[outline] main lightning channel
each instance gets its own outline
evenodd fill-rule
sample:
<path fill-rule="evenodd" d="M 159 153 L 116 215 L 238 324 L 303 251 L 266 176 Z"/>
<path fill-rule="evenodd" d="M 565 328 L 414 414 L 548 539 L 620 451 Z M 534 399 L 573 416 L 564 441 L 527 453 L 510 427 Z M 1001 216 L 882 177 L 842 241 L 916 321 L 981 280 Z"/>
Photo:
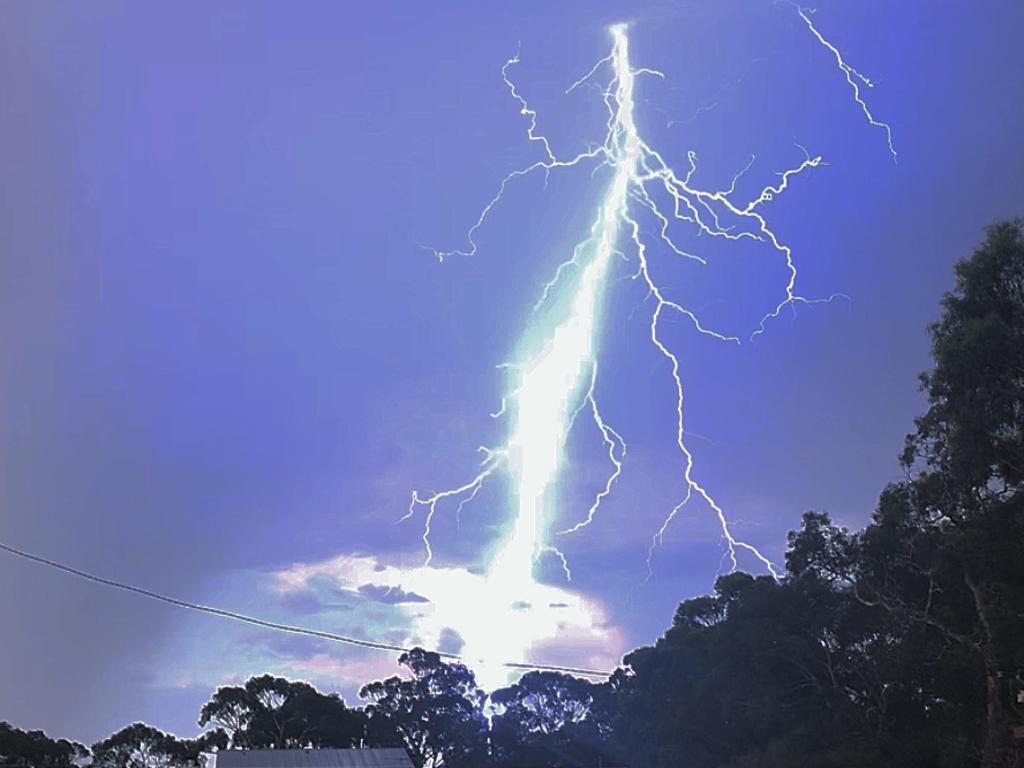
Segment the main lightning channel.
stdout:
<path fill-rule="evenodd" d="M 653 536 L 647 557 L 648 573 L 656 549 L 681 509 L 696 497 L 704 502 L 716 516 L 731 567 L 738 567 L 738 552 L 747 551 L 771 574 L 778 576 L 777 566 L 754 546 L 734 536 L 722 507 L 695 477 L 693 456 L 685 443 L 684 394 L 680 360 L 663 339 L 662 322 L 667 315 L 683 316 L 696 332 L 720 341 L 739 343 L 739 337 L 706 327 L 695 313 L 667 296 L 653 275 L 639 220 L 629 207 L 632 201 L 657 222 L 658 242 L 673 254 L 703 265 L 706 259 L 681 247 L 669 232 L 675 222 L 686 222 L 702 234 L 734 241 L 748 239 L 765 243 L 783 257 L 788 276 L 778 303 L 764 317 L 753 335 L 763 332 L 767 323 L 789 305 L 832 300 L 804 298 L 795 292 L 797 273 L 790 248 L 778 239 L 759 209 L 787 190 L 792 176 L 820 166 L 821 158 L 804 153 L 804 161 L 780 174 L 781 180 L 745 203 L 732 202 L 737 180 L 754 164 L 754 157 L 725 190 L 703 190 L 693 183 L 698 158 L 690 151 L 688 172 L 680 176 L 640 136 L 634 116 L 636 75 L 664 76 L 660 71 L 630 66 L 626 25 L 611 27 L 612 51 L 567 89 L 567 93 L 595 77 L 605 64 L 611 69 L 611 79 L 601 93 L 608 113 L 604 142 L 568 160 L 559 159 L 547 137 L 538 132 L 538 115 L 510 78 L 509 69 L 519 62 L 519 52 L 502 67 L 502 78 L 529 123 L 527 137 L 544 148 L 544 159 L 508 174 L 467 233 L 468 249 L 434 252 L 440 260 L 456 255 L 471 256 L 479 250 L 475 237 L 512 182 L 541 169 L 545 173 L 593 161 L 614 171 L 587 239 L 578 244 L 544 287 L 534 307 L 535 316 L 553 300 L 560 285 L 577 272 L 566 314 L 552 329 L 542 317 L 527 336 L 544 338 L 537 351 L 524 362 L 506 366 L 518 376 L 495 417 L 512 416 L 511 436 L 503 447 L 489 451 L 481 472 L 465 484 L 427 496 L 414 493 L 405 521 L 421 506 L 426 508 L 423 538 L 428 565 L 432 559 L 431 528 L 439 502 L 458 498 L 458 514 L 492 474 L 503 468 L 512 477 L 515 490 L 515 512 L 511 531 L 493 558 L 488 572 L 519 583 L 531 580 L 534 561 L 543 552 L 557 556 L 569 581 L 573 576 L 565 555 L 546 539 L 552 518 L 549 497 L 563 465 L 566 438 L 579 413 L 587 407 L 604 441 L 612 469 L 582 520 L 556 532 L 560 536 L 577 533 L 591 525 L 621 472 L 627 443 L 602 415 L 595 393 L 597 367 L 596 344 L 604 286 L 621 238 L 631 243 L 637 268 L 633 278 L 642 282 L 653 305 L 649 326 L 650 341 L 667 362 L 676 396 L 676 446 L 683 460 L 684 493 Z M 652 196 L 651 187 L 667 194 L 673 209 L 664 212 Z M 749 226 L 744 230 L 722 222 L 727 217 Z"/>
<path fill-rule="evenodd" d="M 550 495 L 564 462 L 564 444 L 582 391 L 598 424 L 604 424 L 592 392 L 596 371 L 595 348 L 603 292 L 622 227 L 627 218 L 628 193 L 639 172 L 642 148 L 634 118 L 634 89 L 636 73 L 629 66 L 627 38 L 624 25 L 612 27 L 613 51 L 610 59 L 614 80 L 614 99 L 610 99 L 610 130 L 604 146 L 614 174 L 599 208 L 588 242 L 574 252 L 580 271 L 565 317 L 544 338 L 538 351 L 516 369 L 519 377 L 513 398 L 512 430 L 507 449 L 516 497 L 516 512 L 511 534 L 492 562 L 489 572 L 519 580 L 532 579 L 533 563 L 541 550 L 558 550 L 543 542 L 551 520 Z"/>
<path fill-rule="evenodd" d="M 514 491 L 511 525 L 484 569 L 485 589 L 493 597 L 495 626 L 489 630 L 478 626 L 470 656 L 486 660 L 498 652 L 523 658 L 547 635 L 527 621 L 502 622 L 499 613 L 528 604 L 524 596 L 539 594 L 533 568 L 545 552 L 557 557 L 568 581 L 573 577 L 568 558 L 550 540 L 557 519 L 553 506 L 558 479 L 564 467 L 566 441 L 581 413 L 588 412 L 604 443 L 610 467 L 603 484 L 585 513 L 554 531 L 555 536 L 578 534 L 593 524 L 622 471 L 627 448 L 625 438 L 604 418 L 597 399 L 598 347 L 604 297 L 617 255 L 636 264 L 631 277 L 646 290 L 649 341 L 665 362 L 674 391 L 675 445 L 682 462 L 682 493 L 652 537 L 646 559 L 649 576 L 655 554 L 671 524 L 686 506 L 698 500 L 714 514 L 731 571 L 737 569 L 743 552 L 778 579 L 779 568 L 755 546 L 735 536 L 724 508 L 697 478 L 694 457 L 686 442 L 684 385 L 681 359 L 666 337 L 665 318 L 682 318 L 694 332 L 721 342 L 740 344 L 739 336 L 707 326 L 694 311 L 675 300 L 657 280 L 658 266 L 651 261 L 651 244 L 667 254 L 703 266 L 707 259 L 682 246 L 674 230 L 686 226 L 698 236 L 757 243 L 781 260 L 785 276 L 772 303 L 750 336 L 757 337 L 786 308 L 834 301 L 843 294 L 811 299 L 797 292 L 798 271 L 791 248 L 771 227 L 764 211 L 801 176 L 825 165 L 822 158 L 797 145 L 803 157 L 748 200 L 736 200 L 738 181 L 756 164 L 752 157 L 725 189 L 705 189 L 697 183 L 697 153 L 689 151 L 686 172 L 678 172 L 639 134 L 634 113 L 636 76 L 665 77 L 659 70 L 631 67 L 626 24 L 611 26 L 612 50 L 566 90 L 566 94 L 610 71 L 606 86 L 598 87 L 608 114 L 604 141 L 564 160 L 540 129 L 540 118 L 511 78 L 510 70 L 520 61 L 518 52 L 502 67 L 502 79 L 528 122 L 527 139 L 544 150 L 542 159 L 507 174 L 467 232 L 465 247 L 446 251 L 430 249 L 439 260 L 478 253 L 477 235 L 513 183 L 532 174 L 589 165 L 593 174 L 605 169 L 611 172 L 588 235 L 545 283 L 533 308 L 533 320 L 520 345 L 522 359 L 502 366 L 511 372 L 512 383 L 493 417 L 509 419 L 509 437 L 501 447 L 486 450 L 480 470 L 464 484 L 428 495 L 413 494 L 405 520 L 425 508 L 423 537 L 427 566 L 432 561 L 431 528 L 441 502 L 453 502 L 457 519 L 491 477 L 500 472 L 510 477 Z M 875 119 L 860 94 L 858 83 L 869 84 L 812 25 L 808 11 L 794 4 L 810 31 L 835 57 L 869 123 L 885 130 L 894 159 L 890 126 Z"/>

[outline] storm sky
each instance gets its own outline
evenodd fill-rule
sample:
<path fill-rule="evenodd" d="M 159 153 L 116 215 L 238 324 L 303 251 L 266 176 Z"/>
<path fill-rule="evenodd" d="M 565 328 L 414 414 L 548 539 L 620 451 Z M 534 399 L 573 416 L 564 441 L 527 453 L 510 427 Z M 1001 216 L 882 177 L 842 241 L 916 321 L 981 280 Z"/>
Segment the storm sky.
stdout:
<path fill-rule="evenodd" d="M 10 2 L 0 5 L 0 540 L 114 579 L 273 619 L 402 644 L 427 641 L 457 650 L 459 627 L 416 619 L 475 574 L 508 520 L 507 487 L 498 481 L 455 518 L 452 506 L 439 510 L 433 573 L 422 575 L 421 517 L 401 523 L 412 489 L 437 490 L 465 482 L 479 462 L 477 446 L 500 442 L 504 426 L 492 419 L 508 380 L 497 366 L 513 355 L 541 286 L 586 232 L 600 191 L 586 171 L 519 181 L 478 235 L 479 254 L 438 264 L 427 248 L 456 248 L 507 171 L 540 159 L 500 68 L 521 47 L 514 77 L 556 150 L 571 155 L 602 139 L 603 107 L 594 89 L 564 90 L 609 51 L 608 24 L 627 21 L 633 62 L 666 74 L 638 81 L 637 122 L 644 137 L 680 169 L 693 149 L 702 186 L 721 189 L 756 156 L 739 192 L 750 196 L 810 151 L 828 164 L 800 176 L 764 213 L 794 252 L 803 296 L 847 295 L 850 299 L 783 312 L 753 343 L 746 340 L 783 285 L 779 260 L 762 249 L 690 240 L 709 259 L 705 268 L 656 254 L 666 290 L 745 343 L 716 344 L 680 322 L 665 325 L 687 384 L 687 424 L 701 482 L 720 500 L 739 534 L 780 563 L 787 533 L 807 509 L 825 510 L 849 527 L 864 524 L 884 483 L 900 478 L 896 457 L 922 403 L 915 376 L 929 364 L 926 332 L 952 271 L 996 218 L 1024 214 L 1024 67 L 1018 51 L 1024 8 L 1016 1 L 816 2 L 815 24 L 875 86 L 864 93 L 876 116 L 892 125 L 899 162 L 858 108 L 841 73 L 790 5 L 763 0 L 680 2 L 179 4 Z M 5 555 L 0 558 L 0 720 L 91 742 L 136 719 L 187 735 L 213 687 L 267 671 L 341 691 L 353 704 L 359 684 L 394 672 L 393 657 L 255 630 L 110 591 Z M 623 476 L 592 527 L 561 543 L 575 570 L 571 586 L 548 558 L 536 570 L 558 610 L 591 609 L 544 652 L 557 663 L 613 665 L 621 652 L 657 638 L 680 600 L 710 589 L 723 557 L 716 524 L 705 506 L 690 506 L 672 523 L 645 582 L 647 544 L 682 490 L 668 366 L 646 340 L 645 294 L 624 263 L 609 287 L 601 336 L 601 394 L 605 415 L 630 445 Z M 570 437 L 558 515 L 578 520 L 608 469 L 598 433 L 584 425 Z"/>

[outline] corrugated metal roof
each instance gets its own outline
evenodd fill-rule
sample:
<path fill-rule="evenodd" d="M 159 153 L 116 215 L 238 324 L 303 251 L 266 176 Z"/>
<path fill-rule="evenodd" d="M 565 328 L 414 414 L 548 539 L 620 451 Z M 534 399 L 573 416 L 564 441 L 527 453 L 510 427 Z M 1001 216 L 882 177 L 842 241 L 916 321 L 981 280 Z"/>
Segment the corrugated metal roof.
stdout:
<path fill-rule="evenodd" d="M 298 749 L 276 750 L 222 750 L 216 754 L 215 768 L 413 768 L 413 764 L 403 748 L 369 748 L 365 749 Z"/>

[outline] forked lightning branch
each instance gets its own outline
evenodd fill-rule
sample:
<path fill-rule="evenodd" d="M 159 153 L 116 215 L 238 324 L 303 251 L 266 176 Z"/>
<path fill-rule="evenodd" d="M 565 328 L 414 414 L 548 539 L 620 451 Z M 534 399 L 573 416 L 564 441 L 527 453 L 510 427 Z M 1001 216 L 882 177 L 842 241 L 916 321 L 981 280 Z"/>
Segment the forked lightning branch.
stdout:
<path fill-rule="evenodd" d="M 547 137 L 538 131 L 538 117 L 509 74 L 519 59 L 518 52 L 502 69 L 503 80 L 528 123 L 527 136 L 542 155 L 536 162 L 507 174 L 468 232 L 466 247 L 434 253 L 438 259 L 478 254 L 477 235 L 512 184 L 524 177 L 586 167 L 595 179 L 611 175 L 587 233 L 539 291 L 531 323 L 518 346 L 522 357 L 506 364 L 512 383 L 494 417 L 507 420 L 507 440 L 500 446 L 480 449 L 483 459 L 478 469 L 463 485 L 424 496 L 415 491 L 404 520 L 422 513 L 426 566 L 433 557 L 431 535 L 434 518 L 445 507 L 459 515 L 496 473 L 506 473 L 513 490 L 509 527 L 486 568 L 486 578 L 509 590 L 534 584 L 534 561 L 545 552 L 559 557 L 568 580 L 572 578 L 571 566 L 555 542 L 562 537 L 580 535 L 597 519 L 603 501 L 613 493 L 626 455 L 625 429 L 608 424 L 598 402 L 601 314 L 615 259 L 622 254 L 632 266 L 629 276 L 646 290 L 648 341 L 664 361 L 663 371 L 674 387 L 674 400 L 665 406 L 674 413 L 676 446 L 683 491 L 652 535 L 646 559 L 649 574 L 654 554 L 677 515 L 689 504 L 702 504 L 716 520 L 731 570 L 744 552 L 775 577 L 778 567 L 754 546 L 735 535 L 726 511 L 700 480 L 693 454 L 685 441 L 685 390 L 679 352 L 666 337 L 662 324 L 670 316 L 682 317 L 696 332 L 725 343 L 741 343 L 739 338 L 705 324 L 697 312 L 674 299 L 662 286 L 652 254 L 704 264 L 704 257 L 683 246 L 675 232 L 685 230 L 725 241 L 753 240 L 771 249 L 785 268 L 775 301 L 751 333 L 757 337 L 787 306 L 831 301 L 835 296 L 808 299 L 797 292 L 797 267 L 791 248 L 773 231 L 764 210 L 801 175 L 822 165 L 822 158 L 802 150 L 803 157 L 750 199 L 737 200 L 737 181 L 754 165 L 752 160 L 725 189 L 707 189 L 696 183 L 697 155 L 691 151 L 685 168 L 676 171 L 639 133 L 635 116 L 635 86 L 640 77 L 665 78 L 663 72 L 631 65 L 627 25 L 611 26 L 612 51 L 566 91 L 595 82 L 608 113 L 603 142 L 568 159 L 556 155 Z M 566 439 L 581 418 L 591 418 L 602 437 L 609 471 L 597 494 L 574 522 L 555 529 L 554 490 L 564 469 Z M 808 10 L 796 9 L 820 45 L 832 53 L 870 124 L 884 128 L 891 149 L 890 126 L 876 120 L 861 97 L 859 85 L 870 85 L 813 26 Z"/>

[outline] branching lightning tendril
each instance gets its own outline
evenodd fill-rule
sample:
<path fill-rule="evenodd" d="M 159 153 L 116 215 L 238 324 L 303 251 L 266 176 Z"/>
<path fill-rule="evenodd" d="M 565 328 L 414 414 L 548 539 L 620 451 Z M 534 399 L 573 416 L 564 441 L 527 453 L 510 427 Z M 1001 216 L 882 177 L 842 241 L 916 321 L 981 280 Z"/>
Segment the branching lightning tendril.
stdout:
<path fill-rule="evenodd" d="M 888 148 L 894 162 L 897 160 L 897 152 L 894 146 L 891 126 L 887 123 L 876 119 L 862 96 L 860 86 L 874 88 L 875 83 L 847 63 L 836 46 L 825 38 L 814 25 L 810 16 L 815 13 L 814 9 L 804 8 L 794 3 L 790 3 L 797 11 L 811 33 L 819 43 L 832 54 L 838 67 L 843 74 L 852 91 L 853 97 L 870 124 L 885 131 Z"/>
<path fill-rule="evenodd" d="M 648 251 L 654 242 L 671 254 L 704 265 L 706 259 L 680 246 L 671 233 L 681 223 L 699 234 L 728 241 L 755 241 L 781 257 L 786 276 L 775 305 L 762 317 L 750 338 L 763 334 L 769 322 L 797 304 L 828 303 L 840 295 L 810 299 L 796 292 L 797 269 L 791 248 L 772 229 L 762 210 L 786 191 L 798 176 L 823 166 L 823 159 L 796 145 L 804 157 L 748 201 L 735 200 L 738 181 L 754 167 L 755 157 L 736 173 L 727 189 L 705 189 L 696 184 L 697 154 L 689 151 L 687 168 L 681 175 L 640 136 L 634 117 L 634 89 L 637 76 L 665 77 L 657 70 L 630 66 L 626 25 L 611 26 L 612 51 L 566 89 L 566 93 L 594 83 L 606 66 L 611 73 L 606 86 L 597 86 L 608 113 L 604 142 L 570 158 L 561 159 L 538 128 L 538 117 L 509 75 L 519 60 L 519 52 L 505 63 L 501 76 L 528 123 L 527 138 L 542 147 L 544 158 L 505 176 L 466 234 L 466 247 L 445 251 L 430 249 L 439 260 L 478 253 L 477 234 L 514 181 L 535 173 L 593 164 L 592 173 L 605 169 L 612 175 L 587 236 L 558 267 L 540 292 L 523 359 L 507 366 L 515 379 L 494 417 L 509 418 L 510 430 L 506 443 L 496 450 L 483 449 L 486 455 L 478 473 L 464 485 L 425 496 L 414 493 L 405 519 L 426 508 L 423 536 L 427 565 L 432 561 L 431 526 L 440 502 L 457 501 L 456 515 L 477 496 L 486 480 L 500 470 L 508 474 L 515 490 L 512 528 L 489 563 L 487 574 L 508 589 L 512 584 L 533 584 L 533 566 L 541 552 L 557 556 L 568 580 L 573 576 L 566 556 L 548 540 L 553 522 L 550 498 L 562 467 L 565 442 L 579 415 L 587 410 L 601 436 L 611 468 L 588 509 L 577 521 L 554 532 L 559 536 L 575 535 L 593 524 L 622 471 L 627 449 L 626 441 L 604 418 L 597 399 L 598 368 L 596 350 L 603 298 L 615 255 L 636 263 L 630 277 L 644 288 L 649 309 L 648 339 L 665 362 L 675 394 L 675 444 L 682 463 L 683 492 L 652 537 L 646 560 L 649 575 L 655 553 L 679 512 L 696 499 L 712 510 L 724 543 L 723 557 L 735 571 L 741 552 L 751 556 L 772 576 L 779 577 L 778 567 L 755 546 L 736 537 L 721 505 L 696 477 L 694 456 L 687 445 L 684 418 L 685 392 L 679 355 L 665 339 L 664 318 L 681 317 L 695 332 L 718 341 L 739 344 L 737 336 L 707 326 L 695 311 L 670 297 L 658 281 Z M 890 126 L 875 119 L 862 98 L 858 84 L 872 84 L 844 61 L 837 49 L 817 32 L 806 9 L 794 6 L 817 40 L 833 53 L 869 123 L 885 129 L 894 159 Z M 647 241 L 641 218 L 650 216 L 655 242 Z M 620 239 L 631 247 L 628 253 L 620 251 Z"/>

